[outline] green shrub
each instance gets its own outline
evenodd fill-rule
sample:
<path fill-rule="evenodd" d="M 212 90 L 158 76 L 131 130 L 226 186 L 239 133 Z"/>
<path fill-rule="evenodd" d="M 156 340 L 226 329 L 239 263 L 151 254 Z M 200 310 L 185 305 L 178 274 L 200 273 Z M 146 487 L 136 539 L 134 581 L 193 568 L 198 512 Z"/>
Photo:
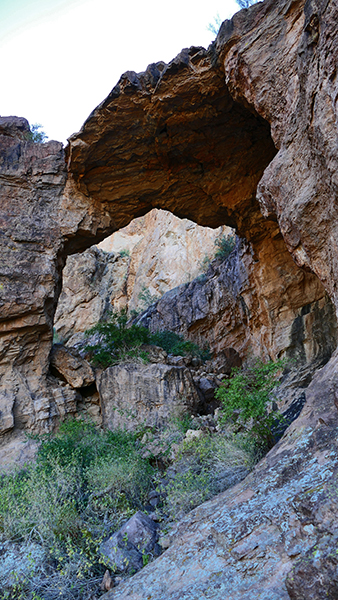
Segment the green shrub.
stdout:
<path fill-rule="evenodd" d="M 120 249 L 119 255 L 120 253 L 120 257 L 129 257 L 130 255 L 130 250 L 128 249 L 122 249 L 121 251 Z"/>
<path fill-rule="evenodd" d="M 156 294 L 152 294 L 149 289 L 144 285 L 143 285 L 138 297 L 140 302 L 141 302 L 143 310 L 147 309 L 150 305 L 154 304 L 159 298 L 160 296 Z"/>
<path fill-rule="evenodd" d="M 210 353 L 208 348 L 202 349 L 192 342 L 185 340 L 182 336 L 170 331 L 161 331 L 151 334 L 148 329 L 142 326 L 134 324 L 127 326 L 128 320 L 127 311 L 123 310 L 118 313 L 112 313 L 110 321 L 96 324 L 94 327 L 86 331 L 87 336 L 96 336 L 97 340 L 85 346 L 85 350 L 90 354 L 93 365 L 100 365 L 105 368 L 111 365 L 120 363 L 127 360 L 142 360 L 144 363 L 148 361 L 148 353 L 141 349 L 142 344 L 152 344 L 162 347 L 166 352 L 177 356 L 190 354 L 199 357 L 203 360 L 210 359 Z"/>
<path fill-rule="evenodd" d="M 210 352 L 207 348 L 203 350 L 193 342 L 185 340 L 182 336 L 171 331 L 166 330 L 153 333 L 150 338 L 150 342 L 163 348 L 168 354 L 172 354 L 176 356 L 180 356 L 190 354 L 194 356 L 199 356 L 203 360 L 208 360 Z"/>
<path fill-rule="evenodd" d="M 35 143 L 44 143 L 47 141 L 48 137 L 43 130 L 41 124 L 35 123 L 30 126 L 30 131 L 28 134 L 28 139 L 34 142 Z"/>
<path fill-rule="evenodd" d="M 137 435 L 123 431 L 103 432 L 88 423 L 71 420 L 61 425 L 58 435 L 44 437 L 38 451 L 36 463 L 20 471 L 0 477 L 0 541 L 10 540 L 22 544 L 33 542 L 44 549 L 47 557 L 45 567 L 48 572 L 48 598 L 59 598 L 62 589 L 63 597 L 81 599 L 85 598 L 82 591 L 87 588 L 93 593 L 103 575 L 105 567 L 98 551 L 109 526 L 109 531 L 115 530 L 144 503 L 152 483 L 153 469 L 148 461 L 140 456 L 140 445 Z M 37 587 L 32 578 L 25 583 L 28 591 L 21 598 L 33 598 L 32 591 L 43 595 L 45 575 Z M 9 598 L 15 598 L 13 585 L 8 582 Z"/>
<path fill-rule="evenodd" d="M 117 313 L 113 313 L 109 322 L 98 323 L 91 329 L 86 331 L 86 335 L 92 335 L 97 334 L 100 340 L 95 343 L 89 344 L 84 348 L 91 354 L 92 363 L 105 367 L 127 360 L 140 358 L 142 360 L 146 360 L 147 356 L 140 348 L 141 345 L 150 341 L 150 335 L 148 330 L 144 327 L 136 325 L 127 326 L 128 318 L 126 309 Z"/>
<path fill-rule="evenodd" d="M 235 247 L 236 240 L 235 236 L 228 236 L 222 235 L 221 237 L 216 239 L 215 244 L 218 248 L 215 254 L 215 258 L 218 258 L 223 260 L 227 258 Z"/>
<path fill-rule="evenodd" d="M 176 474 L 170 481 L 166 489 L 167 495 L 165 507 L 171 518 L 175 518 L 180 511 L 187 512 L 242 479 L 249 471 L 255 462 L 255 454 L 243 446 L 241 438 L 232 437 L 221 435 L 211 435 L 207 434 L 199 437 L 183 441 L 174 464 Z"/>
<path fill-rule="evenodd" d="M 274 443 L 271 428 L 277 420 L 282 418 L 278 413 L 267 410 L 272 399 L 272 391 L 278 383 L 276 376 L 286 363 L 282 360 L 265 364 L 258 358 L 255 362 L 241 368 L 233 369 L 233 376 L 222 385 L 215 393 L 215 397 L 222 402 L 222 419 L 224 423 L 236 417 L 238 422 L 250 429 L 250 435 L 254 437 L 258 445 L 265 446 L 270 449 Z"/>

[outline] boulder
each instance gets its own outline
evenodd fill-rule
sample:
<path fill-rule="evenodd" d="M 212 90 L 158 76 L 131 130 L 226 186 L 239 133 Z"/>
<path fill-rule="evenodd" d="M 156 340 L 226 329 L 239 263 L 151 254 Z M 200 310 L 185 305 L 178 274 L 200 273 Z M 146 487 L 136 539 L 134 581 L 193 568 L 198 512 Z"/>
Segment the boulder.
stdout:
<path fill-rule="evenodd" d="M 200 400 L 190 372 L 187 368 L 161 364 L 152 364 L 146 365 L 131 363 L 110 367 L 97 376 L 97 385 L 100 396 L 103 424 L 110 429 L 125 427 L 130 431 L 139 427 L 163 427 L 175 415 L 185 412 L 197 412 Z"/>
<path fill-rule="evenodd" d="M 115 571 L 125 573 L 132 573 L 141 569 L 146 562 L 148 562 L 150 557 L 154 557 L 159 555 L 161 550 L 157 542 L 159 537 L 158 526 L 153 520 L 144 513 L 139 511 L 128 520 L 122 527 L 105 541 L 101 547 L 101 553 L 106 564 Z"/>
<path fill-rule="evenodd" d="M 52 349 L 51 354 L 51 366 L 74 388 L 80 388 L 88 386 L 95 382 L 95 375 L 93 370 L 89 363 L 84 359 L 80 355 L 75 349 L 71 349 L 59 344 L 55 344 Z"/>

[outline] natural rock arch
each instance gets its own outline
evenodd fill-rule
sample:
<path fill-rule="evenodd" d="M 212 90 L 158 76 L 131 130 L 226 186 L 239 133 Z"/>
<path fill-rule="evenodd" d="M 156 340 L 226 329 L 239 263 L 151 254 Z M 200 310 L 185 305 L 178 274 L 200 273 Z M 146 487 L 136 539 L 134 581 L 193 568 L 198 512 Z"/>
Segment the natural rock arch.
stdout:
<path fill-rule="evenodd" d="M 229 22 L 224 23 L 214 44 L 206 51 L 200 47 L 184 50 L 168 66 L 161 63 L 150 65 L 144 74 L 126 73 L 108 97 L 90 116 L 79 133 L 71 137 L 66 151 L 67 173 L 62 146 L 54 141 L 41 146 L 27 142 L 27 123 L 21 119 L 1 119 L 2 153 L 2 288 L 0 359 L 2 363 L 1 431 L 8 431 L 14 426 L 48 429 L 56 416 L 71 410 L 76 400 L 73 391 L 47 383 L 48 357 L 52 341 L 52 322 L 61 283 L 60 275 L 66 255 L 86 248 L 153 207 L 160 207 L 208 226 L 232 225 L 248 243 L 246 256 L 256 268 L 250 267 L 254 294 L 251 310 L 251 323 L 257 347 L 273 357 L 283 349 L 283 337 L 303 306 L 324 298 L 324 288 L 311 269 L 317 274 L 335 301 L 334 255 L 329 255 L 323 243 L 323 232 L 312 228 L 309 219 L 318 213 L 320 220 L 324 212 L 317 199 L 321 189 L 325 200 L 335 193 L 333 174 L 337 160 L 332 147 L 332 122 L 326 127 L 314 127 L 313 120 L 323 125 L 323 107 L 333 100 L 334 65 L 329 54 L 320 52 L 324 44 L 330 44 L 330 13 L 335 7 L 313 9 L 302 1 L 275 3 L 269 0 L 239 13 Z M 315 10 L 320 16 L 322 36 L 313 31 L 311 17 Z M 298 269 L 287 251 L 280 231 L 297 262 L 306 269 Z M 315 180 L 317 189 L 304 200 L 308 184 Z M 255 195 L 258 183 L 261 207 L 268 220 L 263 218 Z M 308 74 L 319 63 L 310 86 Z M 318 143 L 324 140 L 323 151 L 319 162 Z M 330 222 L 330 236 L 334 235 L 336 219 Z M 330 216 L 336 215 L 331 203 Z M 315 92 L 316 102 L 309 101 Z"/>

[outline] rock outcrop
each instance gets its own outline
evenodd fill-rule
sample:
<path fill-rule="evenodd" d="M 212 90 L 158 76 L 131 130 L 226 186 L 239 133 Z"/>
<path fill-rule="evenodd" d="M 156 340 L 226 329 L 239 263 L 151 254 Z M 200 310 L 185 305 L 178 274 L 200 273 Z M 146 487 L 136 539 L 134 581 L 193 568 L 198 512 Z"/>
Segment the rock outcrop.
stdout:
<path fill-rule="evenodd" d="M 231 234 L 231 230 L 225 226 L 215 229 L 200 226 L 187 219 L 180 219 L 167 211 L 154 209 L 145 216 L 134 220 L 130 225 L 109 237 L 100 244 L 99 248 L 109 252 L 126 250 L 130 252 L 130 260 L 126 287 L 125 298 L 117 298 L 117 302 L 112 301 L 113 307 L 127 306 L 130 312 L 143 310 L 150 302 L 155 300 L 171 289 L 192 280 L 204 271 L 208 262 L 213 259 L 217 248 L 215 242 L 223 235 L 227 236 Z"/>
<path fill-rule="evenodd" d="M 248 243 L 250 287 L 258 292 L 247 323 L 255 332 L 255 347 L 274 357 L 279 318 L 289 313 L 292 322 L 306 306 L 323 298 L 325 289 L 335 305 L 335 210 L 337 159 L 335 145 L 336 29 L 336 6 L 332 4 L 267 0 L 235 15 L 231 21 L 224 23 L 214 44 L 207 51 L 201 48 L 186 49 L 168 65 L 154 63 L 142 74 L 126 73 L 105 100 L 90 116 L 79 133 L 71 137 L 66 153 L 68 176 L 62 146 L 52 141 L 42 146 L 25 140 L 28 124 L 21 120 L 1 119 L 1 199 L 3 231 L 2 244 L 1 382 L 3 413 L 7 415 L 3 431 L 15 426 L 45 430 L 50 428 L 60 412 L 52 384 L 47 383 L 52 322 L 66 255 L 83 250 L 157 206 L 206 226 L 231 225 Z M 260 205 L 256 200 L 257 183 Z"/>
<path fill-rule="evenodd" d="M 326 366 L 318 372 L 307 391 L 307 402 L 298 420 L 292 424 L 283 438 L 242 482 L 194 510 L 178 523 L 175 531 L 171 534 L 169 548 L 157 560 L 104 596 L 104 600 L 143 600 L 150 598 L 161 600 L 195 599 L 202 597 L 215 599 L 248 600 L 254 598 L 269 600 L 313 600 L 336 599 L 338 592 L 336 575 L 338 530 L 337 523 L 337 442 L 338 426 L 336 397 L 338 358 L 336 354 Z"/>
<path fill-rule="evenodd" d="M 314 277 L 312 287 L 302 272 L 284 290 L 277 286 L 282 282 L 276 280 L 272 269 L 269 285 L 271 305 L 269 313 L 264 315 L 257 309 L 262 288 L 252 286 L 250 276 L 255 270 L 255 265 L 246 242 L 240 241 L 229 257 L 222 261 L 214 261 L 205 274 L 186 285 L 182 285 L 166 294 L 139 317 L 137 322 L 148 327 L 152 332 L 167 329 L 183 335 L 203 347 L 208 344 L 212 353 L 216 356 L 230 347 L 242 356 L 247 356 L 250 351 L 258 355 L 268 358 L 271 351 L 275 357 L 286 356 L 297 361 L 298 367 L 313 364 L 314 369 L 320 367 L 328 361 L 337 344 L 337 325 L 334 307 L 328 296 Z M 308 303 L 304 306 L 304 285 L 309 285 L 306 292 Z"/>
<path fill-rule="evenodd" d="M 126 428 L 128 430 L 135 430 L 141 426 L 150 428 L 166 426 L 174 415 L 197 412 L 200 403 L 200 399 L 193 382 L 191 373 L 187 368 L 161 364 L 140 365 L 133 364 L 119 365 L 108 368 L 98 376 L 97 384 L 101 400 L 103 423 L 108 429 Z"/>
<path fill-rule="evenodd" d="M 52 329 L 54 313 L 61 282 L 61 269 L 63 265 L 60 208 L 66 177 L 62 144 L 54 141 L 43 145 L 27 141 L 29 127 L 26 119 L 12 118 L 0 118 L 0 155 L 1 255 L 0 272 L 1 276 L 0 297 L 0 433 L 8 432 L 15 427 L 21 429 L 48 430 L 52 421 L 69 411 L 73 413 L 76 393 L 68 386 L 59 386 L 52 380 L 47 381 L 49 365 L 48 358 L 52 343 Z"/>
<path fill-rule="evenodd" d="M 81 338 L 80 334 L 106 316 L 110 310 L 128 309 L 129 313 L 140 312 L 170 289 L 193 279 L 205 270 L 207 264 L 214 256 L 217 249 L 214 242 L 223 235 L 229 235 L 230 229 L 226 227 L 214 229 L 200 227 L 187 219 L 181 220 L 167 211 L 161 211 L 154 209 L 144 217 L 133 220 L 129 225 L 106 239 L 97 247 L 93 247 L 78 255 L 69 256 L 63 271 L 62 290 L 55 316 L 54 327 L 58 338 L 71 346 Z"/>

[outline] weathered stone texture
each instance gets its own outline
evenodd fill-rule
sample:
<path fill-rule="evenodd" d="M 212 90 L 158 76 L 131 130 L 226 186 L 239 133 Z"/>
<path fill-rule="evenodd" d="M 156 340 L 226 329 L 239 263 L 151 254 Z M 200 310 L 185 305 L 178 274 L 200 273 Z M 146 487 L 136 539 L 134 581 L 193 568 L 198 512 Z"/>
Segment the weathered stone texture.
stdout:
<path fill-rule="evenodd" d="M 57 372 L 60 375 L 74 388 L 79 388 L 86 387 L 95 382 L 95 375 L 93 370 L 89 363 L 78 354 L 74 349 L 70 349 L 60 344 L 55 344 L 52 349 L 50 359 L 51 365 Z"/>
<path fill-rule="evenodd" d="M 206 274 L 187 285 L 183 285 L 169 292 L 139 317 L 138 322 L 148 327 L 152 331 L 168 329 L 183 335 L 203 347 L 207 344 L 216 356 L 228 348 L 234 348 L 243 358 L 252 352 L 259 356 L 276 358 L 283 355 L 296 360 L 299 370 L 312 363 L 312 371 L 327 362 L 336 347 L 337 333 L 335 309 L 316 276 L 298 269 L 289 256 L 286 263 L 283 251 L 283 241 L 279 239 L 270 245 L 270 261 L 254 262 L 248 243 L 239 242 L 229 258 L 220 263 L 212 264 Z M 287 274 L 287 281 L 280 279 L 277 272 L 283 270 Z M 282 245 L 282 252 L 277 251 Z"/>
<path fill-rule="evenodd" d="M 79 133 L 71 138 L 66 153 L 68 168 L 67 181 L 63 149 L 56 141 L 40 146 L 24 140 L 29 126 L 21 119 L 0 119 L 1 286 L 0 355 L 3 426 L 47 430 L 57 418 L 76 410 L 77 392 L 47 376 L 53 315 L 60 284 L 60 274 L 66 255 L 85 249 L 153 208 L 162 208 L 206 226 L 231 225 L 246 239 L 245 268 L 249 284 L 246 298 L 248 324 L 255 344 L 271 355 L 299 340 L 297 328 L 302 330 L 301 352 L 311 354 L 311 319 L 322 326 L 315 339 L 326 338 L 324 289 L 337 309 L 337 121 L 338 5 L 332 0 L 264 0 L 225 23 L 211 49 L 192 48 L 184 50 L 169 65 L 153 64 L 142 74 L 126 73 L 101 105 L 94 110 Z M 289 597 L 314 599 L 336 595 L 332 554 L 336 552 L 337 402 L 336 383 L 338 366 L 336 356 L 313 378 L 302 413 L 283 438 L 244 482 L 199 508 L 180 523 L 171 547 L 157 560 L 106 597 L 132 600 L 210 597 L 215 598 L 278 600 Z"/>
<path fill-rule="evenodd" d="M 337 353 L 315 377 L 307 391 L 307 402 L 298 420 L 292 424 L 283 438 L 242 482 L 194 510 L 178 523 L 170 537 L 171 544 L 161 557 L 105 596 L 104 600 L 144 600 L 150 597 L 159 600 L 195 599 L 202 597 L 215 599 L 248 600 L 255 598 L 267 600 L 286 600 L 290 598 L 318 600 L 327 597 L 336 598 L 335 579 L 330 578 L 335 565 L 336 543 L 338 532 L 336 514 L 337 498 L 338 449 L 337 445 L 338 423 L 335 400 L 338 360 Z"/>
<path fill-rule="evenodd" d="M 169 423 L 171 417 L 187 411 L 192 413 L 197 411 L 200 401 L 198 394 L 193 382 L 191 373 L 187 368 L 161 364 L 155 364 L 145 365 L 132 363 L 110 367 L 97 376 L 97 385 L 100 396 L 103 424 L 109 429 L 113 430 L 120 427 L 133 430 L 141 426 L 146 427 L 164 426 Z"/>
<path fill-rule="evenodd" d="M 222 235 L 229 235 L 231 231 L 228 227 L 222 227 L 215 229 L 201 227 L 187 219 L 180 219 L 167 211 L 154 209 L 146 215 L 133 221 L 130 225 L 111 236 L 102 242 L 99 247 L 106 251 L 130 250 L 130 261 L 126 285 L 125 296 L 112 303 L 116 307 L 124 305 L 131 311 L 144 309 L 147 305 L 147 296 L 143 301 L 141 297 L 145 289 L 149 297 L 156 299 L 172 288 L 192 280 L 202 272 L 207 261 L 214 258 L 217 247 L 214 242 Z"/>
<path fill-rule="evenodd" d="M 96 247 L 92 247 L 81 254 L 69 256 L 63 274 L 63 286 L 55 317 L 55 331 L 59 340 L 63 342 L 67 342 L 70 347 L 83 338 L 83 333 L 95 325 L 98 321 L 107 316 L 112 307 L 111 300 L 115 299 L 117 303 L 125 294 L 126 281 L 128 276 L 130 257 L 112 253 L 108 254 Z"/>
<path fill-rule="evenodd" d="M 93 247 L 81 254 L 69 256 L 63 271 L 62 290 L 55 316 L 54 327 L 59 339 L 71 346 L 79 341 L 82 333 L 107 316 L 110 311 L 128 308 L 129 312 L 142 310 L 170 289 L 191 280 L 202 272 L 205 267 L 205 262 L 213 258 L 216 251 L 215 240 L 223 234 L 227 235 L 231 230 L 226 227 L 215 229 L 201 227 L 186 219 L 182 220 L 167 211 L 160 211 L 155 209 L 143 217 L 133 220 L 129 225 L 106 239 L 97 247 Z"/>

